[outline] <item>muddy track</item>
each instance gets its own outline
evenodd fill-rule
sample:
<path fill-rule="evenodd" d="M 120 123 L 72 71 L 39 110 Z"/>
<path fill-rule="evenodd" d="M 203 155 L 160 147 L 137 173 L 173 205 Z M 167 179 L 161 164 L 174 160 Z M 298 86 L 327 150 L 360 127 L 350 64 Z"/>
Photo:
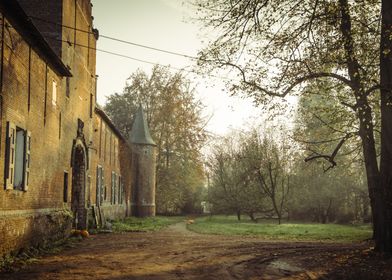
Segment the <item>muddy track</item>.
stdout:
<path fill-rule="evenodd" d="M 330 270 L 342 266 L 346 261 L 365 249 L 370 245 L 364 244 L 345 244 L 298 242 L 273 242 L 250 237 L 230 237 L 214 235 L 200 235 L 187 230 L 184 223 L 179 223 L 161 231 L 145 233 L 141 232 L 116 234 L 102 234 L 93 236 L 60 253 L 46 256 L 34 263 L 17 272 L 4 274 L 0 274 L 0 279 L 57 279 L 64 280 L 73 279 L 109 279 L 113 280 L 128 279 L 253 279 L 333 279 L 328 277 Z"/>

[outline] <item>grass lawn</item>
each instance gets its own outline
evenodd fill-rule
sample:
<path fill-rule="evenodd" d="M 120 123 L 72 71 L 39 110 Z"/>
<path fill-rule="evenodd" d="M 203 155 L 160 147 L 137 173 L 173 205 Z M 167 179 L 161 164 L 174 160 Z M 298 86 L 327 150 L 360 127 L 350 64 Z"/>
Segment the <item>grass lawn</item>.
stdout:
<path fill-rule="evenodd" d="M 372 230 L 370 225 L 348 225 L 326 224 L 302 223 L 284 222 L 279 226 L 276 221 L 264 221 L 255 223 L 246 218 L 239 221 L 233 216 L 210 216 L 196 219 L 194 224 L 188 225 L 188 229 L 200 233 L 230 235 L 235 235 L 258 236 L 270 240 L 312 241 L 324 241 L 347 242 L 361 241 L 371 237 Z"/>
<path fill-rule="evenodd" d="M 113 231 L 117 232 L 136 231 L 156 231 L 175 223 L 179 222 L 184 220 L 184 217 L 178 216 L 169 217 L 161 216 L 154 217 L 148 218 L 143 218 L 129 217 L 122 220 L 118 220 L 113 222 Z"/>

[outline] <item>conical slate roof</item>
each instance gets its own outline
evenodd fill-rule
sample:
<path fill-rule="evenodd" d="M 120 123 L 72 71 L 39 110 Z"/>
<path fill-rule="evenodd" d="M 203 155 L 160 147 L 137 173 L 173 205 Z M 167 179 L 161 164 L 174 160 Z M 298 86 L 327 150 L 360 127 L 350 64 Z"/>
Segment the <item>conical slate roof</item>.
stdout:
<path fill-rule="evenodd" d="M 149 130 L 146 117 L 145 116 L 142 106 L 140 106 L 137 111 L 135 117 L 131 131 L 130 138 L 130 143 L 135 144 L 156 145 L 151 136 Z"/>

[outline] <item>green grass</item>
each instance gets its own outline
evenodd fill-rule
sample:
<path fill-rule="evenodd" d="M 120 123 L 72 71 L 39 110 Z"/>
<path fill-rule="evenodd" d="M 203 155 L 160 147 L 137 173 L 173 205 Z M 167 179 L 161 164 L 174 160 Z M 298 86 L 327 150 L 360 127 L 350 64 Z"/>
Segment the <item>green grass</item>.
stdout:
<path fill-rule="evenodd" d="M 199 233 L 229 235 L 256 236 L 271 240 L 311 241 L 350 242 L 360 241 L 371 237 L 372 231 L 370 225 L 348 225 L 326 224 L 302 223 L 291 223 L 284 222 L 279 226 L 276 221 L 264 221 L 255 223 L 247 219 L 238 222 L 234 216 L 213 216 L 198 218 L 194 224 L 188 225 L 188 229 Z"/>
<path fill-rule="evenodd" d="M 168 226 L 179 222 L 184 220 L 184 217 L 176 216 L 171 217 L 157 216 L 158 217 L 144 218 L 128 217 L 123 220 L 113 221 L 113 230 L 116 232 L 139 231 L 145 232 L 148 231 L 156 231 Z"/>

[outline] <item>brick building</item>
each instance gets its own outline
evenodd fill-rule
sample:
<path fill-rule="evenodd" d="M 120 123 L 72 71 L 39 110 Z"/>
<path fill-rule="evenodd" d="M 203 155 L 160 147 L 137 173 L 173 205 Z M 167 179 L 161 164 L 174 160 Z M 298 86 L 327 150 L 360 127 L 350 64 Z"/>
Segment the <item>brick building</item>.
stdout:
<path fill-rule="evenodd" d="M 1 31 L 0 58 L 0 180 L 5 185 L 0 190 L 0 257 L 26 248 L 66 237 L 72 228 L 84 229 L 103 225 L 106 219 L 114 219 L 136 214 L 143 216 L 155 215 L 155 161 L 154 144 L 151 138 L 145 139 L 142 133 L 149 133 L 141 110 L 138 117 L 142 122 L 133 126 L 142 128 L 130 134 L 132 139 L 143 139 L 142 143 L 129 144 L 102 109 L 96 105 L 96 96 L 95 47 L 99 32 L 93 28 L 91 0 L 0 0 Z"/>
<path fill-rule="evenodd" d="M 69 79 L 72 75 L 69 69 L 51 48 L 16 1 L 0 1 L 1 17 L 1 69 L 0 84 L 1 88 L 0 135 L 0 177 L 4 183 L 4 189 L 0 189 L 0 255 L 30 245 L 38 245 L 41 241 L 41 236 L 48 236 L 54 239 L 62 238 L 69 228 L 71 217 L 64 207 L 63 198 L 63 179 L 70 171 L 70 153 L 59 147 L 72 148 L 67 141 L 72 136 L 65 132 L 72 126 L 65 124 L 69 115 L 66 108 L 70 106 L 68 97 L 62 95 L 65 85 L 64 80 Z"/>
<path fill-rule="evenodd" d="M 92 195 L 95 199 L 95 204 L 100 207 L 106 218 L 113 219 L 131 214 L 130 203 L 131 198 L 129 188 L 131 186 L 130 182 L 131 162 L 131 154 L 128 142 L 122 135 L 102 109 L 97 106 L 95 109 L 94 126 L 94 151 L 95 155 L 92 158 L 92 168 L 95 168 L 95 175 L 93 179 L 93 184 Z"/>

